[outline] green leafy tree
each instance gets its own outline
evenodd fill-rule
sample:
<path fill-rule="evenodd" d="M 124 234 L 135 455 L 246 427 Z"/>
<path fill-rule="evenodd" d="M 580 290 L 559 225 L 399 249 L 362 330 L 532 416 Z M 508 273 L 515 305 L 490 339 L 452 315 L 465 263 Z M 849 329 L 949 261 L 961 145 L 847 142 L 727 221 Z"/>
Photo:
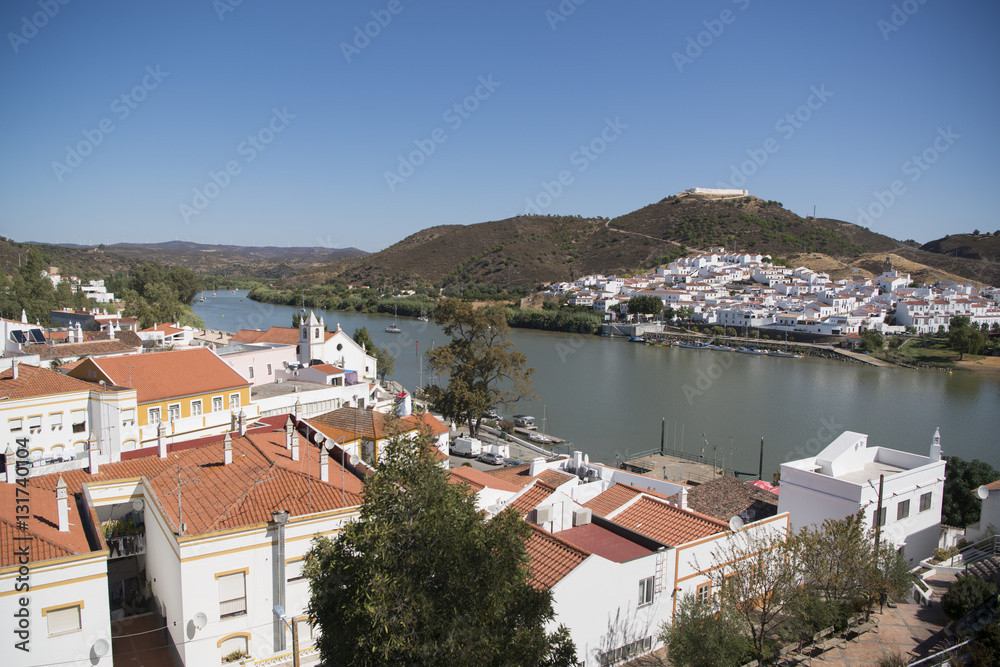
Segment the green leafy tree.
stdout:
<path fill-rule="evenodd" d="M 323 663 L 330 666 L 433 665 L 475 666 L 506 665 L 546 665 L 568 667 L 576 662 L 575 649 L 566 630 L 546 634 L 545 625 L 554 618 L 550 592 L 530 586 L 526 543 L 533 528 L 510 509 L 486 522 L 466 486 L 449 484 L 446 472 L 433 459 L 427 437 L 415 441 L 392 437 L 377 470 L 366 479 L 360 517 L 334 538 L 316 537 L 302 570 L 310 582 L 309 614 L 323 631 L 318 643 Z"/>
<path fill-rule="evenodd" d="M 431 368 L 450 377 L 447 386 L 430 385 L 426 392 L 434 408 L 450 420 L 467 424 L 473 436 L 477 435 L 484 411 L 502 406 L 506 407 L 526 398 L 533 397 L 531 376 L 535 369 L 528 367 L 525 355 L 515 349 L 509 335 L 509 329 L 504 311 L 500 308 L 475 309 L 470 303 L 448 297 L 439 302 L 434 311 L 434 319 L 451 339 L 449 343 L 427 353 Z"/>
<path fill-rule="evenodd" d="M 753 645 L 744 633 L 739 620 L 728 606 L 717 611 L 708 601 L 700 601 L 692 594 L 685 594 L 680 600 L 671 626 L 664 626 L 659 637 L 668 647 L 670 663 L 676 667 L 726 667 L 743 664 L 751 653 Z"/>
<path fill-rule="evenodd" d="M 360 345 L 364 346 L 368 354 L 372 355 L 376 359 L 379 379 L 384 383 L 387 376 L 391 375 L 394 371 L 395 358 L 387 349 L 376 346 L 372 340 L 370 335 L 366 327 L 362 327 L 354 331 L 353 339 Z"/>
<path fill-rule="evenodd" d="M 964 359 L 964 354 L 978 354 L 986 345 L 986 337 L 980 329 L 970 324 L 970 318 L 966 316 L 956 316 L 951 318 L 948 336 L 949 347 L 960 353 L 960 360 Z"/>
<path fill-rule="evenodd" d="M 632 296 L 628 303 L 628 309 L 630 313 L 649 315 L 657 315 L 663 312 L 664 308 L 662 300 L 655 296 L 644 295 Z"/>
<path fill-rule="evenodd" d="M 676 315 L 676 311 L 669 305 L 663 308 L 663 317 L 666 322 L 671 322 L 675 319 Z"/>
<path fill-rule="evenodd" d="M 954 456 L 943 457 L 946 461 L 946 469 L 941 522 L 946 525 L 963 528 L 980 520 L 981 501 L 972 492 L 980 486 L 1000 479 L 1000 473 L 989 464 L 975 458 L 970 462 Z"/>
<path fill-rule="evenodd" d="M 960 619 L 997 594 L 997 586 L 993 582 L 989 582 L 975 576 L 965 576 L 952 583 L 948 590 L 941 598 L 941 608 L 950 619 L 955 620 Z"/>
<path fill-rule="evenodd" d="M 361 327 L 354 330 L 354 333 L 352 337 L 355 342 L 363 346 L 366 350 L 370 350 L 375 347 L 375 345 L 366 327 Z"/>
<path fill-rule="evenodd" d="M 868 329 L 862 332 L 862 349 L 868 352 L 877 352 L 882 350 L 885 344 L 884 337 L 879 331 Z"/>

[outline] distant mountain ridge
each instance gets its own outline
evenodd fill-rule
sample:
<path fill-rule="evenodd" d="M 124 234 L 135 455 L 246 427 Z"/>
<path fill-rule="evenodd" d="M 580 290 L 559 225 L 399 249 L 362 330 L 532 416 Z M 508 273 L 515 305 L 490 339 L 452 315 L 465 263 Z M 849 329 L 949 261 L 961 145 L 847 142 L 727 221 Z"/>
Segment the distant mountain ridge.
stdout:
<path fill-rule="evenodd" d="M 875 274 L 889 254 L 913 264 L 915 279 L 967 279 L 998 284 L 1000 273 L 985 266 L 919 251 L 890 237 L 848 222 L 823 218 L 802 217 L 783 208 L 779 202 L 762 200 L 753 196 L 725 200 L 695 195 L 675 195 L 613 219 L 563 216 L 522 216 L 476 224 L 435 226 L 416 232 L 382 251 L 334 266 L 309 269 L 282 282 L 278 286 L 295 287 L 338 280 L 354 284 L 408 283 L 453 284 L 490 284 L 499 287 L 530 286 L 548 282 L 571 280 L 590 273 L 630 273 L 651 268 L 683 253 L 720 246 L 733 250 L 758 253 L 805 264 L 811 261 L 841 275 Z"/>

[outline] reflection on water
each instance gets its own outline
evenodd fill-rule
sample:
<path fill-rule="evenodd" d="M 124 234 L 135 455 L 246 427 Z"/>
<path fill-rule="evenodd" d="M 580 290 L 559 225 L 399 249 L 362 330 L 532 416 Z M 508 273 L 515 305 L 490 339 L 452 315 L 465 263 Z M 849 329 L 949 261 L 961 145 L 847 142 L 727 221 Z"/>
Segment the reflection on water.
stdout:
<path fill-rule="evenodd" d="M 870 434 L 869 443 L 926 454 L 934 429 L 940 425 L 945 454 L 982 459 L 1000 468 L 1000 381 L 962 373 L 878 368 L 814 358 L 780 359 L 732 353 L 646 346 L 618 339 L 513 329 L 512 339 L 536 369 L 534 381 L 538 401 L 525 403 L 508 411 L 534 414 L 540 426 L 544 414 L 548 431 L 571 441 L 597 461 L 614 462 L 616 457 L 660 446 L 661 419 L 668 420 L 667 446 L 721 458 L 722 452 L 739 470 L 756 471 L 760 438 L 765 438 L 764 476 L 768 479 L 782 461 L 814 454 L 845 429 Z M 365 325 L 378 346 L 388 346 L 396 357 L 394 378 L 411 389 L 431 379 L 425 363 L 422 375 L 419 360 L 430 347 L 446 340 L 437 324 L 403 318 L 398 322 L 405 333 L 396 336 L 383 331 L 392 316 L 319 311 L 331 330 L 339 324 L 348 334 Z M 214 298 L 209 291 L 205 303 L 195 303 L 195 311 L 210 328 L 229 330 L 289 325 L 297 308 L 241 301 L 246 292 L 220 293 Z"/>

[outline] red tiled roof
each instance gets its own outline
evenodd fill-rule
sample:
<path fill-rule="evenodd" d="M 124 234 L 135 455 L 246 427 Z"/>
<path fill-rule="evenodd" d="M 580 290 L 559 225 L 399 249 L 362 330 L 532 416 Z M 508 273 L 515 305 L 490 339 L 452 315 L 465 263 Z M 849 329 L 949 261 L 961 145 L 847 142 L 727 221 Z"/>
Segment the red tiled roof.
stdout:
<path fill-rule="evenodd" d="M 692 510 L 722 521 L 727 521 L 732 517 L 753 509 L 754 521 L 777 515 L 778 501 L 777 495 L 731 476 L 722 476 L 692 488 L 688 495 L 688 507 Z"/>
<path fill-rule="evenodd" d="M 608 516 L 620 507 L 633 499 L 636 495 L 645 494 L 666 500 L 668 497 L 656 491 L 638 488 L 627 484 L 617 483 L 583 505 L 601 516 Z"/>
<path fill-rule="evenodd" d="M 425 412 L 423 413 L 415 413 L 403 418 L 402 421 L 406 422 L 413 425 L 418 428 L 428 427 L 432 436 L 438 436 L 450 432 L 450 427 L 442 422 L 430 413 Z"/>
<path fill-rule="evenodd" d="M 530 476 L 530 464 L 498 469 L 487 473 L 505 480 L 520 487 L 524 487 L 531 483 L 536 479 L 539 479 L 557 487 L 561 485 L 573 477 L 572 475 L 559 471 L 547 469 L 535 477 Z"/>
<path fill-rule="evenodd" d="M 218 436 L 208 444 L 172 453 L 164 459 L 154 456 L 102 465 L 97 475 L 90 475 L 85 469 L 62 473 L 71 495 L 80 493 L 83 483 L 128 478 L 145 477 L 156 494 L 160 507 L 175 532 L 179 522 L 177 512 L 177 476 L 197 480 L 183 485 L 183 520 L 187 527 L 186 536 L 261 524 L 271 520 L 273 510 L 288 510 L 292 517 L 361 505 L 362 482 L 349 472 L 342 475 L 342 468 L 333 459 L 329 460 L 329 483 L 320 482 L 319 448 L 300 437 L 300 461 L 293 461 L 285 445 L 284 431 L 273 431 L 266 433 L 250 433 L 232 440 L 233 458 L 232 464 L 224 465 L 223 438 Z M 58 476 L 53 474 L 29 479 L 29 487 L 54 490 Z"/>
<path fill-rule="evenodd" d="M 545 590 L 555 585 L 590 556 L 589 552 L 541 529 L 530 523 L 533 530 L 526 544 L 526 551 L 530 560 L 529 564 L 530 572 L 529 584 L 536 589 Z"/>
<path fill-rule="evenodd" d="M 593 523 L 583 525 L 559 532 L 558 536 L 568 542 L 611 561 L 621 563 L 655 552 L 635 542 L 608 529 Z"/>
<path fill-rule="evenodd" d="M 170 324 L 163 323 L 165 324 L 158 324 L 148 328 L 140 330 L 140 333 L 145 333 L 160 332 L 167 336 L 185 332 L 185 331 Z"/>
<path fill-rule="evenodd" d="M 256 343 L 260 342 L 295 345 L 299 344 L 299 330 L 296 328 L 282 327 L 271 326 L 267 331 L 249 330 L 241 330 L 235 333 L 231 338 L 231 342 L 242 343 Z M 336 332 L 324 331 L 324 341 L 328 340 L 334 336 Z"/>
<path fill-rule="evenodd" d="M 527 489 L 519 496 L 514 501 L 510 506 L 517 510 L 522 517 L 535 508 L 553 493 L 556 491 L 556 488 L 542 481 L 536 481 L 531 487 Z"/>
<path fill-rule="evenodd" d="M 15 551 L 26 548 L 31 562 L 36 562 L 91 552 L 75 499 L 70 495 L 68 502 L 68 520 L 70 531 L 61 533 L 58 528 L 58 514 L 55 488 L 59 475 L 53 475 L 52 488 L 46 490 L 4 483 L 0 487 L 0 568 L 19 564 Z M 30 512 L 24 519 L 23 530 L 18 525 L 15 511 L 17 502 L 23 503 L 27 502 Z"/>
<path fill-rule="evenodd" d="M 141 404 L 181 396 L 228 390 L 249 386 L 249 382 L 211 351 L 205 347 L 189 350 L 183 350 L 104 358 L 89 360 L 98 368 L 116 385 L 134 388 L 137 392 L 137 402 Z M 80 377 L 85 372 L 88 365 L 84 364 L 70 371 L 73 377 Z"/>
<path fill-rule="evenodd" d="M 620 525 L 670 546 L 682 544 L 729 529 L 726 523 L 697 513 L 680 509 L 662 501 L 648 497 L 642 497 L 614 516 L 612 520 Z"/>
<path fill-rule="evenodd" d="M 78 392 L 89 392 L 96 387 L 92 384 L 45 368 L 18 363 L 17 367 L 18 377 L 14 380 L 12 369 L 8 369 L 0 373 L 0 398 L 17 399 Z"/>
<path fill-rule="evenodd" d="M 106 332 L 103 339 L 90 340 L 78 343 L 70 343 L 50 345 L 42 343 L 22 346 L 22 351 L 26 354 L 37 354 L 42 359 L 50 359 L 84 355 L 97 356 L 131 353 L 142 347 L 142 342 L 138 335 L 131 331 L 123 331 L 116 334 L 116 338 L 112 340 L 108 339 Z M 101 334 L 95 333 L 95 337 Z"/>
<path fill-rule="evenodd" d="M 315 369 L 323 373 L 330 375 L 339 374 L 343 374 L 345 371 L 330 364 L 315 364 L 309 368 Z"/>
<path fill-rule="evenodd" d="M 319 430 L 327 434 L 327 427 L 332 427 L 340 433 L 351 434 L 352 438 L 360 437 L 373 441 L 392 437 L 388 429 L 391 419 L 388 415 L 378 412 L 361 408 L 343 407 L 333 411 L 309 418 L 308 422 L 314 425 Z M 415 430 L 416 425 L 399 419 L 398 423 L 401 434 Z"/>
<path fill-rule="evenodd" d="M 521 490 L 520 487 L 495 477 L 483 471 L 467 466 L 459 466 L 461 467 L 452 468 L 448 471 L 450 483 L 457 484 L 463 483 L 469 485 L 475 493 L 485 488 L 489 488 L 502 491 L 517 492 Z"/>

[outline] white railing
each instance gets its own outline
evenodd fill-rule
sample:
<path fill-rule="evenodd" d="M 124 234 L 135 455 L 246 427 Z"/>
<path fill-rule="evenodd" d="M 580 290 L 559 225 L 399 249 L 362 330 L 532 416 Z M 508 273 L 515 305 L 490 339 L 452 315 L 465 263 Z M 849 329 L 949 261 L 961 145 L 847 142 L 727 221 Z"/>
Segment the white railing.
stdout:
<path fill-rule="evenodd" d="M 220 618 L 230 617 L 246 613 L 246 598 L 244 597 L 234 599 L 220 602 Z"/>
<path fill-rule="evenodd" d="M 938 565 L 949 567 L 960 567 L 969 565 L 982 560 L 991 556 L 1000 555 L 1000 535 L 994 535 L 983 539 L 976 543 L 965 547 L 945 561 Z"/>

